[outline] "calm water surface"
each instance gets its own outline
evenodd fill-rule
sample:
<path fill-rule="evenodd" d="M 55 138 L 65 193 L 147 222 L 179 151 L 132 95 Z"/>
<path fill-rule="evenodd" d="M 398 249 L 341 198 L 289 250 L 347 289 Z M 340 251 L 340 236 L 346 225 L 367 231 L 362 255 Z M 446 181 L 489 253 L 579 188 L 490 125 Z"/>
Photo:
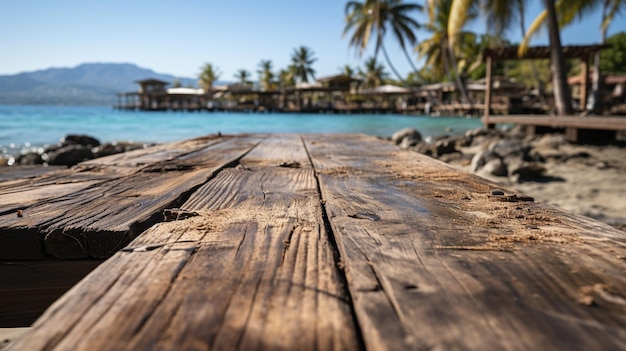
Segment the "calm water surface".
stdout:
<path fill-rule="evenodd" d="M 329 114 L 298 114 L 195 112 L 146 112 L 118 111 L 108 107 L 38 106 L 24 106 L 0 105 L 0 153 L 5 154 L 18 152 L 58 142 L 60 138 L 68 134 L 89 134 L 103 142 L 122 141 L 149 142 L 163 142 L 181 140 L 219 132 L 224 134 L 247 133 L 362 133 L 377 136 L 390 136 L 397 130 L 407 127 L 417 128 L 424 136 L 440 135 L 447 133 L 457 134 L 481 126 L 480 119 L 372 114 L 349 115 Z"/>

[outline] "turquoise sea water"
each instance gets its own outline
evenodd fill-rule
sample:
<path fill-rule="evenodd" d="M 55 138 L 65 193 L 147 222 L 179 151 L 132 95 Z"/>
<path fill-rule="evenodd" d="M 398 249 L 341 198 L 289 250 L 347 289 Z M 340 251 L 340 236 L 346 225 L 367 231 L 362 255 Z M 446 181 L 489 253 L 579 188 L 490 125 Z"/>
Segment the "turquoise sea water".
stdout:
<path fill-rule="evenodd" d="M 346 115 L 338 114 L 282 114 L 260 113 L 182 112 L 146 112 L 120 111 L 105 107 L 41 106 L 26 106 L 0 105 L 0 154 L 15 154 L 25 150 L 56 143 L 59 139 L 68 134 L 86 134 L 96 137 L 102 142 L 123 141 L 148 142 L 163 142 L 181 140 L 219 132 L 223 134 L 250 133 L 362 133 L 377 136 L 389 137 L 397 130 L 407 127 L 417 128 L 424 136 L 432 136 L 444 134 L 456 134 L 481 126 L 480 119 L 373 114 Z"/>

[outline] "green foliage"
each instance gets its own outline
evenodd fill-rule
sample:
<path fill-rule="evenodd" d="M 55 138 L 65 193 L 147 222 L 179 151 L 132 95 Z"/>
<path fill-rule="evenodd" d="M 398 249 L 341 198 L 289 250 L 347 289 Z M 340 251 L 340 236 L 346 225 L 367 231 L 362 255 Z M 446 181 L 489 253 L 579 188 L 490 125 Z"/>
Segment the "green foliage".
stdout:
<path fill-rule="evenodd" d="M 469 77 L 473 80 L 478 80 L 486 77 L 486 64 L 482 63 L 479 65 L 473 70 L 469 73 Z"/>
<path fill-rule="evenodd" d="M 521 83 L 528 89 L 538 88 L 538 82 L 535 80 L 533 72 L 533 64 L 539 79 L 542 86 L 549 87 L 551 80 L 551 75 L 550 62 L 547 58 L 542 60 L 525 60 L 513 61 L 507 66 L 506 75 L 511 78 L 515 78 L 517 82 Z"/>
<path fill-rule="evenodd" d="M 363 84 L 365 88 L 373 88 L 379 86 L 383 84 L 388 75 L 385 71 L 383 65 L 378 63 L 375 57 L 370 57 L 365 61 L 363 70 L 359 69 L 359 77 L 363 80 Z"/>
<path fill-rule="evenodd" d="M 294 67 L 291 65 L 284 69 L 281 69 L 278 74 L 278 82 L 281 88 L 293 86 L 295 86 L 295 71 Z"/>
<path fill-rule="evenodd" d="M 349 102 L 357 103 L 361 103 L 365 101 L 365 97 L 361 95 L 348 95 L 345 99 Z"/>
<path fill-rule="evenodd" d="M 250 84 L 249 78 L 251 77 L 251 73 L 248 71 L 244 69 L 239 69 L 235 75 L 234 76 L 237 80 L 239 85 L 246 86 Z"/>
<path fill-rule="evenodd" d="M 345 5 L 346 23 L 344 30 L 344 36 L 351 32 L 349 46 L 357 49 L 360 56 L 371 41 L 375 36 L 375 45 L 374 56 L 376 57 L 381 48 L 388 65 L 398 79 L 402 79 L 390 60 L 383 42 L 388 29 L 402 48 L 406 57 L 414 70 L 416 70 L 412 58 L 406 50 L 407 45 L 414 46 L 417 42 L 415 31 L 420 28 L 420 24 L 411 15 L 422 10 L 422 5 L 411 3 L 406 3 L 401 0 L 364 0 L 363 2 L 355 1 L 350 1 Z"/>
<path fill-rule="evenodd" d="M 292 70 L 294 77 L 300 82 L 308 83 L 310 77 L 315 80 L 315 71 L 312 67 L 313 63 L 318 59 L 314 57 L 314 52 L 309 48 L 305 46 L 300 47 L 295 49 L 294 50 L 291 57 L 292 63 L 289 70 Z"/>
<path fill-rule="evenodd" d="M 626 73 L 626 32 L 621 32 L 607 38 L 607 43 L 611 45 L 611 48 L 606 49 L 601 52 L 600 69 L 601 72 L 617 74 L 622 74 Z"/>
<path fill-rule="evenodd" d="M 410 72 L 407 77 L 405 81 L 406 82 L 408 86 L 416 87 L 417 86 L 423 85 L 424 83 L 423 79 L 420 77 L 419 72 Z"/>
<path fill-rule="evenodd" d="M 205 65 L 201 67 L 201 72 L 199 76 L 199 85 L 207 91 L 211 90 L 214 82 L 219 79 L 221 73 L 217 67 L 210 63 L 206 63 Z"/>
<path fill-rule="evenodd" d="M 351 67 L 352 66 L 346 64 L 345 66 L 339 68 L 339 71 L 344 75 L 353 79 L 356 73 L 355 69 Z"/>
<path fill-rule="evenodd" d="M 271 60 L 261 60 L 258 66 L 260 70 L 256 70 L 259 75 L 259 82 L 261 86 L 264 91 L 270 91 L 274 89 L 274 81 L 275 75 L 272 71 L 272 64 Z"/>

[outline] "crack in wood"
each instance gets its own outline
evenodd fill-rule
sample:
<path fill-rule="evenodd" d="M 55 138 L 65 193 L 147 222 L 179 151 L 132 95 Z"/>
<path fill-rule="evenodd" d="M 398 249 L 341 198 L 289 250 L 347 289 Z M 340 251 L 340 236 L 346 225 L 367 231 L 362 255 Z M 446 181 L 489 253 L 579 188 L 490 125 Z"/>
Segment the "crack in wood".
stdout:
<path fill-rule="evenodd" d="M 155 250 L 163 247 L 167 245 L 171 245 L 181 243 L 202 243 L 202 241 L 192 240 L 177 240 L 175 241 L 171 241 L 167 242 L 141 246 L 131 247 L 126 247 L 119 250 L 122 252 L 147 252 Z M 199 246 L 195 246 L 196 250 Z"/>
<path fill-rule="evenodd" d="M 197 216 L 199 216 L 198 212 L 183 210 L 185 209 L 175 208 L 172 208 L 168 209 L 164 209 L 163 212 L 164 218 L 164 222 L 177 221 Z"/>
<path fill-rule="evenodd" d="M 279 265 L 279 267 L 283 265 L 287 252 L 290 246 L 291 240 L 294 233 L 299 226 L 297 223 L 291 227 L 287 239 L 284 240 L 284 245 L 281 256 L 281 261 Z"/>
<path fill-rule="evenodd" d="M 358 349 L 365 350 L 365 339 L 363 335 L 363 327 L 356 314 L 354 303 L 354 297 L 349 286 L 347 277 L 345 264 L 343 261 L 338 239 L 332 227 L 326 206 L 326 201 L 323 196 L 320 183 L 319 174 L 320 171 L 316 168 L 311 154 L 302 135 L 300 138 L 309 161 L 313 170 L 313 175 L 315 180 L 317 195 L 318 195 L 323 225 L 327 234 L 329 243 L 331 244 L 334 259 L 338 272 L 338 277 L 340 278 L 349 307 L 353 322 L 354 322 Z"/>
<path fill-rule="evenodd" d="M 348 214 L 347 216 L 351 218 L 360 219 L 365 219 L 373 221 L 379 221 L 381 218 L 377 215 L 372 213 L 366 212 L 359 212 L 352 214 Z"/>

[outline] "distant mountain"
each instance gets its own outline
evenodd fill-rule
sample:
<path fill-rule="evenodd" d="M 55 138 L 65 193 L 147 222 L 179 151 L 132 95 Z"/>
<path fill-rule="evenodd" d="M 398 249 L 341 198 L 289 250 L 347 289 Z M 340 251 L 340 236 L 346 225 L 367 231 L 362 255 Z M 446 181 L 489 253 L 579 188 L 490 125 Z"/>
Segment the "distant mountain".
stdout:
<path fill-rule="evenodd" d="M 86 63 L 72 68 L 52 68 L 31 72 L 26 72 L 13 75 L 0 75 L 0 104 L 41 104 L 64 105 L 102 105 L 109 106 L 117 103 L 116 93 L 123 92 L 137 91 L 138 86 L 134 81 L 149 78 L 155 78 L 172 83 L 177 79 L 185 86 L 197 86 L 197 78 L 176 77 L 172 75 L 156 73 L 152 70 L 140 67 L 134 64 L 124 63 Z"/>

